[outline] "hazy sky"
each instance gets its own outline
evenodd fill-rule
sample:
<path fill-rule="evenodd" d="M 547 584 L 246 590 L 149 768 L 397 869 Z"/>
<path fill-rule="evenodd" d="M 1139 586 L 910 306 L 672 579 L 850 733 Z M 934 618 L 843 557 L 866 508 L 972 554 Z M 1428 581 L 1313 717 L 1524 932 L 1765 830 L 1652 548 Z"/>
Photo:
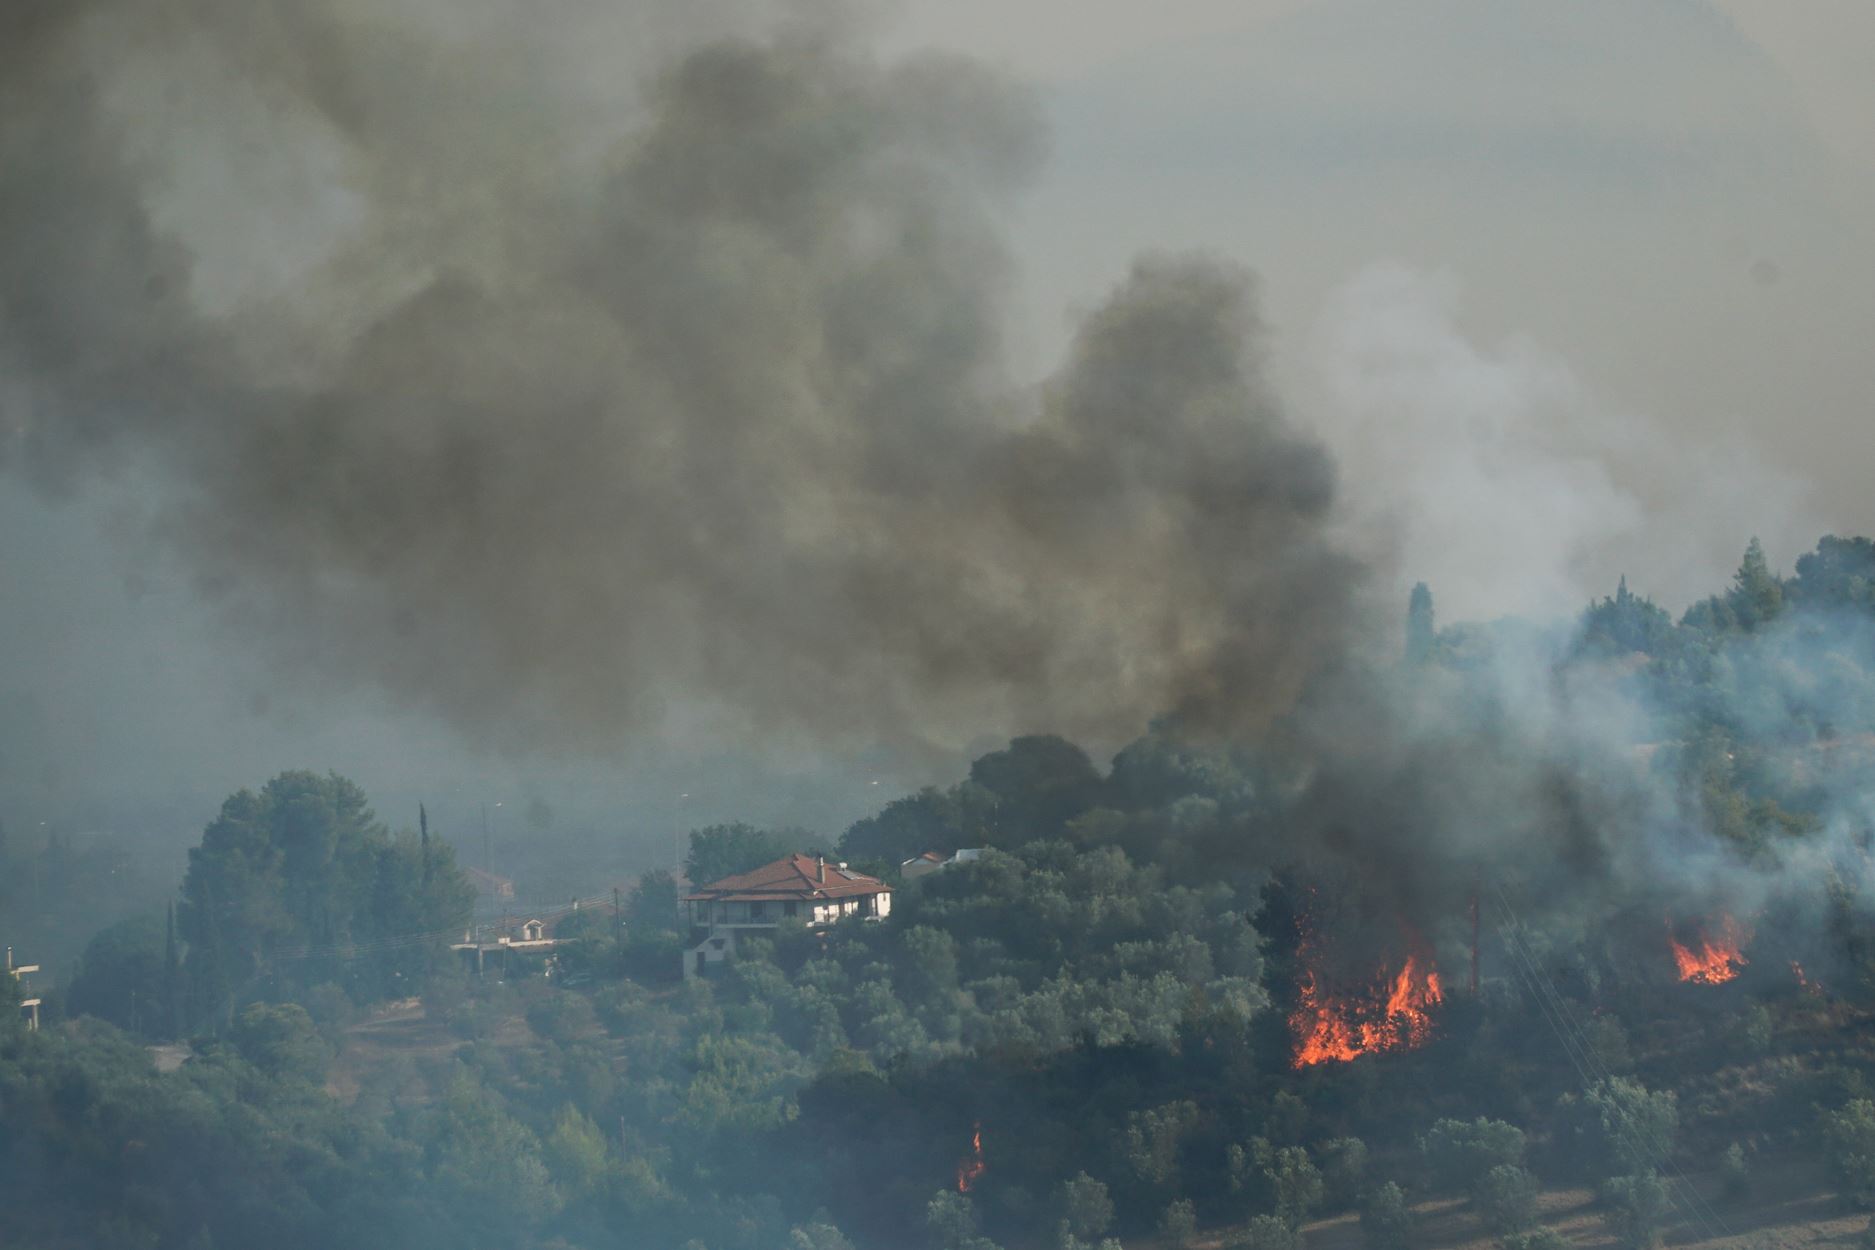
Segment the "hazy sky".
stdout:
<path fill-rule="evenodd" d="M 1059 309 L 1093 300 L 1122 255 L 1145 246 L 1208 247 L 1243 260 L 1263 275 L 1277 371 L 1293 401 L 1342 454 L 1350 502 L 1378 514 L 1403 545 L 1396 581 L 1430 580 L 1450 615 L 1554 610 L 1624 573 L 1677 608 L 1724 576 L 1753 532 L 1785 566 L 1824 530 L 1875 527 L 1861 472 L 1875 448 L 1865 400 L 1874 390 L 1875 283 L 1875 12 L 1856 4 L 1439 0 L 1409 6 L 1368 0 L 1231 5 L 1192 1 L 1161 6 L 1030 6 L 1005 14 L 988 5 L 915 6 L 914 27 L 1019 65 L 1048 82 L 1056 124 L 1055 161 L 1020 230 L 1031 282 L 1023 312 L 1044 354 L 1064 324 Z M 1585 505 L 1535 514 L 1522 504 L 1530 488 Z M 1461 414 L 1469 401 L 1491 413 L 1488 432 Z M 1347 294 L 1387 292 L 1386 307 Z"/>
<path fill-rule="evenodd" d="M 1202 248 L 1242 261 L 1261 274 L 1272 365 L 1293 409 L 1342 459 L 1346 526 L 1358 542 L 1379 544 L 1389 583 L 1431 582 L 1445 618 L 1565 611 L 1621 574 L 1674 607 L 1721 582 L 1753 532 L 1784 568 L 1824 530 L 1875 531 L 1865 472 L 1875 455 L 1866 397 L 1875 392 L 1875 231 L 1875 8 L 1862 2 L 1645 0 L 1166 0 L 1160 4 L 911 0 L 879 26 L 891 46 L 942 44 L 988 57 L 1037 82 L 1054 129 L 1052 159 L 1008 223 L 1018 271 L 1009 315 L 1022 373 L 1040 377 L 1060 356 L 1073 314 L 1101 300 L 1140 250 Z M 44 499 L 0 476 L 0 632 L 16 643 L 0 653 L 0 819 L 113 824 L 152 798 L 163 822 L 189 827 L 212 798 L 288 765 L 337 768 L 400 797 L 449 790 L 466 820 L 468 790 L 541 795 L 576 808 L 629 807 L 628 835 L 662 840 L 669 824 L 729 815 L 842 821 L 913 777 L 871 760 L 798 754 L 772 774 L 671 760 L 661 746 L 603 765 L 487 762 L 463 755 L 445 732 L 359 688 L 314 695 L 265 669 L 201 607 L 186 577 L 137 541 L 136 491 L 120 479 L 113 498 Z M 678 795 L 728 776 L 702 808 Z"/>

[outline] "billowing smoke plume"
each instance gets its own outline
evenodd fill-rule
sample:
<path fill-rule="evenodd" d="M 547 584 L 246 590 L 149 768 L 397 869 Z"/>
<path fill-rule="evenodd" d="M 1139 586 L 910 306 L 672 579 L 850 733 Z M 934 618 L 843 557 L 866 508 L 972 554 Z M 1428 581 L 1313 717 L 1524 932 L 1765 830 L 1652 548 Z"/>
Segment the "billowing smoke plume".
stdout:
<path fill-rule="evenodd" d="M 1025 725 L 1112 739 L 1164 710 L 1225 727 L 1262 723 L 1344 639 L 1358 570 L 1323 537 L 1334 488 L 1329 457 L 1290 428 L 1260 381 L 1248 276 L 1201 259 L 1144 259 L 1087 320 L 1061 373 L 1035 393 L 1011 383 L 999 338 L 1005 269 L 996 215 L 1039 158 L 1037 110 L 1021 90 L 970 63 L 934 56 L 881 64 L 823 14 L 780 21 L 761 39 L 682 31 L 683 20 L 408 3 L 245 6 L 211 0 L 161 0 L 153 5 L 25 3 L 0 20 L 0 456 L 50 482 L 113 464 L 158 465 L 174 494 L 162 527 L 229 615 L 292 670 L 379 686 L 490 743 L 611 748 L 632 733 L 699 716 L 711 727 L 912 745 Z"/>

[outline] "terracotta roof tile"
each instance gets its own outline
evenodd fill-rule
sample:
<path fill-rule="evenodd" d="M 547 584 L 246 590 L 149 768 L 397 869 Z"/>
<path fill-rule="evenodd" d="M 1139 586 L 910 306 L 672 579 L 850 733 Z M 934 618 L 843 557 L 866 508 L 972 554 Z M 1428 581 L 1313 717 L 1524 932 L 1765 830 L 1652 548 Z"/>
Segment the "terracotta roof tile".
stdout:
<path fill-rule="evenodd" d="M 830 862 L 825 863 L 824 882 L 820 878 L 821 861 L 815 857 L 797 853 L 745 873 L 733 875 L 708 884 L 683 897 L 687 900 L 719 899 L 832 898 L 891 892 L 891 887 L 877 879 Z"/>

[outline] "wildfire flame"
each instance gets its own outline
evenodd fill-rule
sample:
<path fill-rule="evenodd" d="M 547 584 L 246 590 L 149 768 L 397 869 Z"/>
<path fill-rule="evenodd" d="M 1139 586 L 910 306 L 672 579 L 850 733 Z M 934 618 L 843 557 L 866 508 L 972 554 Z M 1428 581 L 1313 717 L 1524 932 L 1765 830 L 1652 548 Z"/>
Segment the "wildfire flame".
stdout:
<path fill-rule="evenodd" d="M 956 1185 L 959 1193 L 969 1193 L 979 1179 L 985 1174 L 987 1167 L 983 1157 L 981 1124 L 973 1124 L 971 1144 L 971 1153 L 958 1162 L 956 1174 Z"/>
<path fill-rule="evenodd" d="M 1317 970 L 1307 966 L 1299 983 L 1299 1006 L 1289 1019 L 1296 1046 L 1293 1066 L 1298 1069 L 1326 1062 L 1348 1062 L 1361 1055 L 1421 1047 L 1432 1035 L 1431 1009 L 1443 1001 L 1443 994 L 1438 973 L 1430 957 L 1410 953 L 1396 976 L 1379 978 L 1370 994 L 1337 997 L 1325 992 Z"/>
<path fill-rule="evenodd" d="M 1718 985 L 1735 979 L 1748 961 L 1741 951 L 1752 939 L 1752 931 L 1728 915 L 1722 914 L 1713 930 L 1702 929 L 1691 946 L 1677 941 L 1670 916 L 1668 922 L 1668 940 L 1681 982 L 1707 985 Z"/>

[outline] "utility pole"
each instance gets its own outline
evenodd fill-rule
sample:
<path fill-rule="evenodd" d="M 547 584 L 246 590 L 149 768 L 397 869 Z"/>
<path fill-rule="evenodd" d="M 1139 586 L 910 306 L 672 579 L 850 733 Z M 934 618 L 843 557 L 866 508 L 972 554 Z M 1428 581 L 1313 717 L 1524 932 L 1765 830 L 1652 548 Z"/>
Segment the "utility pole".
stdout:
<path fill-rule="evenodd" d="M 684 835 L 683 822 L 681 818 L 673 827 L 673 877 L 681 876 L 684 862 L 683 843 Z M 689 800 L 690 796 L 688 792 L 680 794 L 680 801 Z M 680 803 L 680 814 L 683 809 Z"/>

